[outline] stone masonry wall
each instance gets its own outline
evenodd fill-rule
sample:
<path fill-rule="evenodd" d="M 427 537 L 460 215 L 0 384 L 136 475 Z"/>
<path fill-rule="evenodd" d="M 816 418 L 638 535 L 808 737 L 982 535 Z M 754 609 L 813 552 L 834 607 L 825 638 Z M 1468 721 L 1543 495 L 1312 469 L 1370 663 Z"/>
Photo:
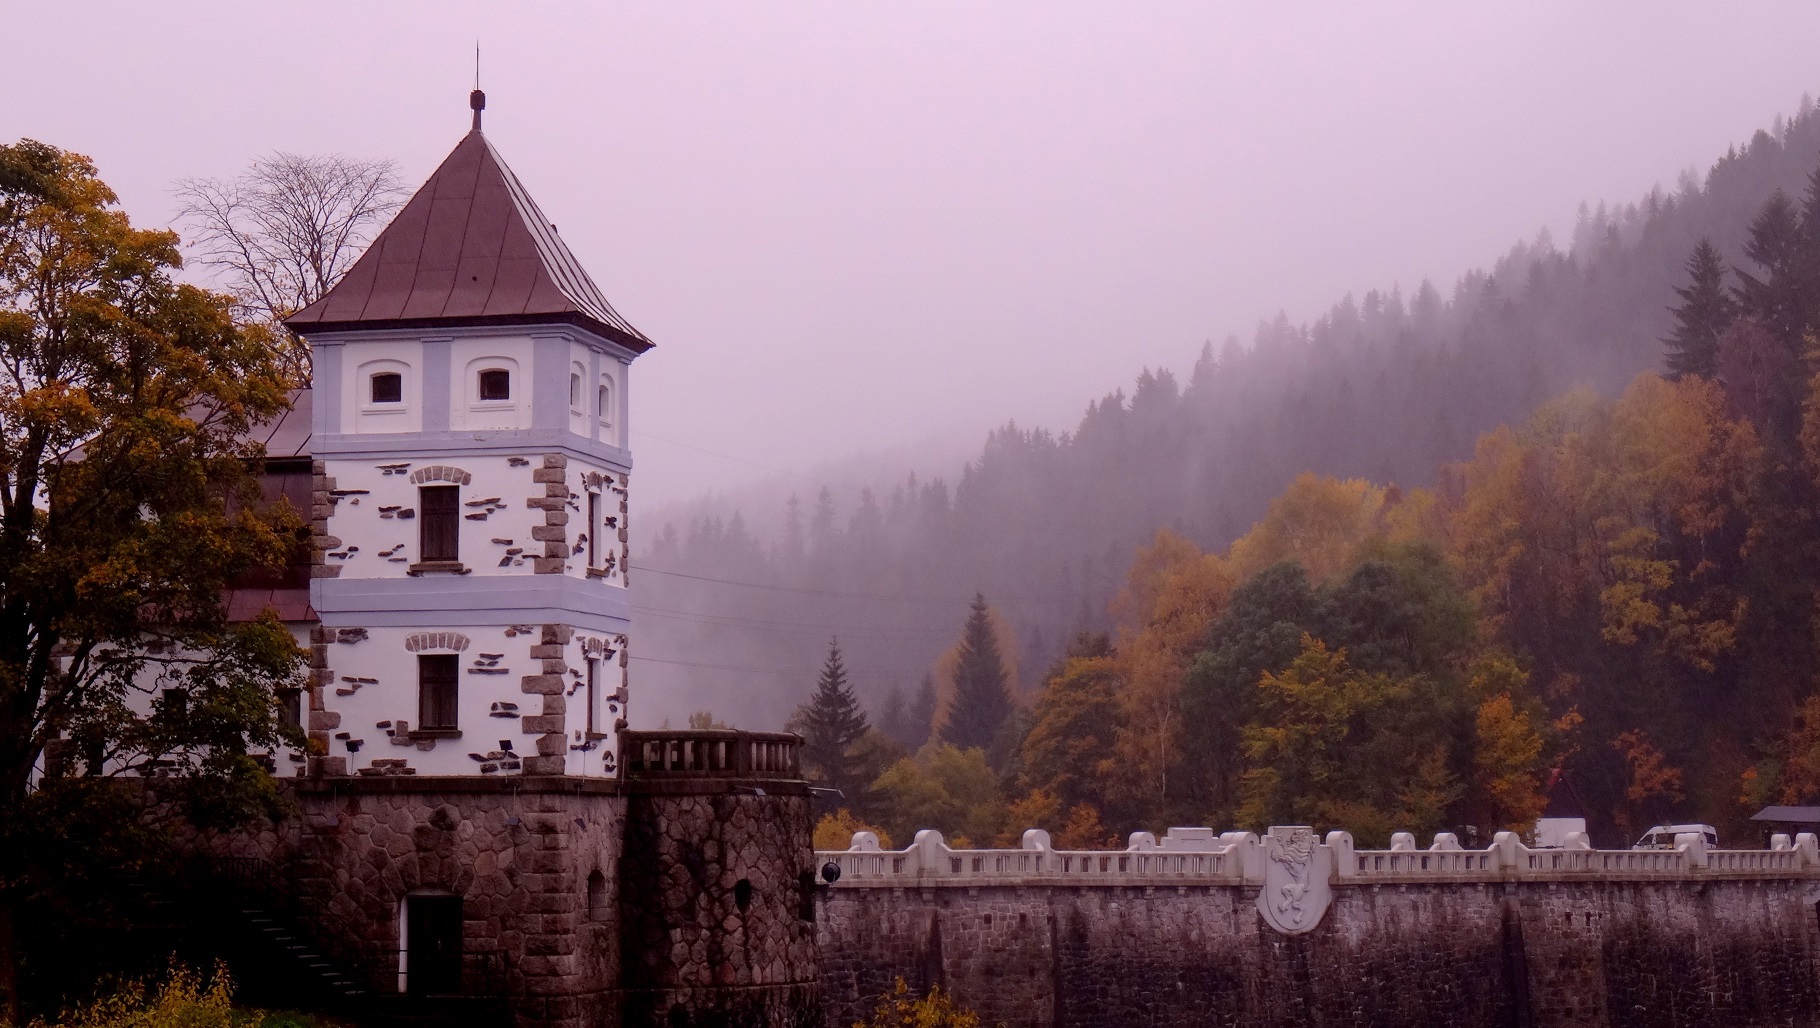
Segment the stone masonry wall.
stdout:
<path fill-rule="evenodd" d="M 628 797 L 625 858 L 622 862 L 621 981 L 624 998 L 624 1024 L 737 1028 L 818 1028 L 822 1023 L 815 920 L 809 802 L 800 785 L 766 782 L 763 789 L 722 783 L 711 793 L 689 782 L 652 783 Z"/>
<path fill-rule="evenodd" d="M 822 888 L 819 932 L 828 1025 L 848 1025 L 869 1015 L 877 997 L 900 975 L 919 990 L 937 982 L 991 1023 L 1023 1028 L 1124 1025 L 1361 1026 L 1445 1025 L 1622 1028 L 1691 1025 L 1737 1028 L 1820 1024 L 1820 926 L 1815 882 L 1786 880 L 1446 883 L 1339 887 L 1323 922 L 1308 935 L 1284 936 L 1265 926 L 1256 908 L 1256 887 L 1069 887 Z"/>
<path fill-rule="evenodd" d="M 614 791 L 506 789 L 503 782 L 418 779 L 341 779 L 300 784 L 295 794 L 299 813 L 275 829 L 222 841 L 233 855 L 261 855 L 293 870 L 308 924 L 333 953 L 360 957 L 369 968 L 382 969 L 398 945 L 402 901 L 413 891 L 439 891 L 463 898 L 463 950 L 498 952 L 506 974 L 505 987 L 521 1026 L 573 1026 L 618 1025 L 619 861 L 626 801 Z"/>

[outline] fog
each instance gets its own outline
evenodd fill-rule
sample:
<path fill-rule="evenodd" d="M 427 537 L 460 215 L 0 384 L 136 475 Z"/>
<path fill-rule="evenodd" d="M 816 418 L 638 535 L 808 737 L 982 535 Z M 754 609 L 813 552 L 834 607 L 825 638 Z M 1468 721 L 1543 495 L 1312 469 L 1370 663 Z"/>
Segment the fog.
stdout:
<path fill-rule="evenodd" d="M 1200 346 L 1281 309 L 1300 321 L 1349 290 L 1451 277 L 1548 225 L 1561 237 L 1581 199 L 1628 199 L 1717 153 L 1808 89 L 1820 10 L 1809 4 L 1698 5 L 1545 3 L 1352 5 L 815 4 L 747 5 L 392 3 L 243 4 L 10 4 L 0 136 L 36 138 L 90 154 L 142 223 L 169 219 L 175 178 L 229 175 L 273 149 L 397 158 L 408 181 L 421 181 L 465 130 L 475 40 L 481 41 L 488 132 L 618 308 L 660 345 L 636 365 L 634 424 L 641 508 L 842 455 L 932 438 L 975 441 L 1001 420 L 1066 427 L 1089 399 L 1148 365 L 1186 366 Z"/>
<path fill-rule="evenodd" d="M 786 594 L 646 574 L 641 603 L 672 618 L 641 621 L 640 654 L 697 663 L 649 667 L 657 698 L 636 706 L 639 722 L 709 705 L 750 722 L 775 723 L 829 631 L 895 641 L 858 654 L 856 669 L 869 702 L 890 683 L 910 687 L 956 628 L 975 587 L 1038 598 L 1013 614 L 1038 657 L 1071 628 L 1098 620 L 1130 544 L 1161 523 L 1182 525 L 1217 546 L 1298 466 L 1418 480 L 1494 413 L 1520 412 L 1532 392 L 1585 381 L 1607 385 L 1643 365 L 1683 235 L 1722 218 L 1696 209 L 1659 248 L 1629 259 L 1634 288 L 1583 310 L 1640 312 L 1634 331 L 1604 348 L 1577 349 L 1591 322 L 1527 327 L 1523 389 L 1370 447 L 1322 449 L 1321 440 L 1391 423 L 1335 421 L 1262 458 L 1264 395 L 1313 396 L 1300 376 L 1328 343 L 1293 330 L 1376 288 L 1408 309 L 1427 279 L 1452 306 L 1413 338 L 1443 349 L 1470 325 L 1484 282 L 1459 277 L 1474 268 L 1592 267 L 1581 202 L 1634 203 L 1721 156 L 1812 90 L 1816 6 L 1526 3 L 1335 5 L 836 4 L 744 5 L 398 3 L 15 5 L 8 11 L 0 138 L 31 137 L 90 155 L 140 224 L 168 222 L 177 178 L 232 175 L 272 150 L 396 158 L 408 183 L 420 182 L 464 133 L 478 39 L 489 135 L 618 309 L 659 344 L 633 368 L 634 523 L 645 540 L 673 520 L 679 533 L 649 559 L 702 577 L 787 583 L 822 602 L 773 619 L 801 644 L 750 646 L 732 629 L 679 634 L 677 616 L 744 618 L 747 634 Z M 1003 545 L 970 564 L 947 534 L 1054 511 L 983 503 L 959 520 L 915 527 L 907 492 L 885 564 L 850 557 L 871 531 L 861 491 L 870 485 L 886 523 L 891 492 L 912 470 L 961 500 L 959 469 L 1003 423 L 1074 433 L 1088 402 L 1134 382 L 1145 367 L 1175 369 L 1166 392 L 1205 445 L 1155 469 L 1160 486 L 1025 555 Z M 779 558 L 782 501 L 797 493 L 807 520 L 824 485 L 836 502 L 844 549 L 820 568 Z M 1204 345 L 1235 335 L 1262 348 L 1238 376 L 1191 382 Z M 1733 191 L 1736 204 L 1804 172 L 1813 154 L 1795 154 Z M 719 552 L 733 511 L 762 535 Z M 893 587 L 928 614 L 905 620 L 899 600 L 854 601 Z M 724 519 L 691 547 L 689 526 L 707 511 Z M 1396 338 L 1381 322 L 1333 345 Z M 1613 225 L 1635 246 L 1643 223 L 1614 214 Z M 1360 358 L 1357 374 L 1404 367 Z"/>

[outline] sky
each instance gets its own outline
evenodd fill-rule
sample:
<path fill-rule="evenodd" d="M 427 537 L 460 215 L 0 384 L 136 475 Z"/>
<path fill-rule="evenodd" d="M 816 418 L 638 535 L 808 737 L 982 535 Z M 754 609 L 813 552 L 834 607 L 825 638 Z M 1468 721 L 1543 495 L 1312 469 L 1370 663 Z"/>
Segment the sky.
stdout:
<path fill-rule="evenodd" d="M 415 3 L 75 3 L 11 0 L 0 77 L 0 139 L 31 137 L 92 156 L 138 224 L 167 224 L 177 178 L 232 175 L 273 150 L 395 159 L 409 184 L 421 183 L 466 131 L 478 40 L 488 135 L 619 311 L 659 344 L 632 367 L 634 501 L 646 508 L 867 452 L 949 469 L 1003 421 L 1070 429 L 1086 403 L 1158 365 L 1185 371 L 1199 349 L 1280 310 L 1304 321 L 1350 291 L 1452 278 L 1545 227 L 1566 241 L 1581 200 L 1624 202 L 1711 160 L 1819 87 L 1820 6 L 1810 2 L 1692 3 L 1100 3 Z"/>

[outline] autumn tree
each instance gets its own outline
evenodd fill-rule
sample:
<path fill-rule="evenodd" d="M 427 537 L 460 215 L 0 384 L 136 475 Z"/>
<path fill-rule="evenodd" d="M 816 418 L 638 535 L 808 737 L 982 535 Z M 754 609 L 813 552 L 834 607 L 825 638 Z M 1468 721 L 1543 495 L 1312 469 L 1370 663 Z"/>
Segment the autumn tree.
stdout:
<path fill-rule="evenodd" d="M 962 632 L 953 674 L 953 698 L 942 729 L 942 740 L 960 749 L 976 748 L 986 750 L 992 747 L 1013 709 L 1009 689 L 1010 684 L 984 595 L 976 594 Z"/>
<path fill-rule="evenodd" d="M 854 747 L 869 732 L 868 720 L 849 684 L 838 641 L 832 641 L 813 695 L 793 719 L 804 737 L 802 757 L 806 768 L 818 781 L 841 791 L 847 804 L 859 804 L 865 783 Z"/>
<path fill-rule="evenodd" d="M 1692 376 L 1711 378 L 1716 374 L 1720 338 L 1736 316 L 1737 305 L 1725 287 L 1726 265 L 1709 239 L 1701 239 L 1687 261 L 1688 284 L 1674 288 L 1682 302 L 1671 309 L 1676 323 L 1671 335 L 1664 340 L 1666 368 L 1673 377 Z"/>
<path fill-rule="evenodd" d="M 297 371 L 308 369 L 303 343 L 282 327 L 283 319 L 309 305 L 335 285 L 404 202 L 407 193 L 392 160 L 360 160 L 341 155 L 300 155 L 280 152 L 255 160 L 247 170 L 232 179 L 186 178 L 177 183 L 178 220 L 191 231 L 190 243 L 203 265 L 214 269 L 238 302 L 241 316 L 268 328 Z"/>
<path fill-rule="evenodd" d="M 1018 786 L 1023 793 L 1042 792 L 1053 800 L 1056 815 L 1083 803 L 1104 804 L 1105 781 L 1115 772 L 1114 745 L 1120 722 L 1119 679 L 1109 640 L 1085 633 L 1077 638 L 1057 673 L 1050 678 L 1034 704 L 1034 724 L 1022 743 Z"/>
<path fill-rule="evenodd" d="M 195 818 L 228 824 L 272 806 L 275 787 L 259 756 L 283 741 L 278 694 L 295 685 L 302 655 L 284 626 L 269 616 L 247 624 L 227 622 L 221 593 L 235 577 L 254 568 L 282 565 L 295 544 L 296 513 L 263 508 L 254 472 L 262 455 L 248 429 L 284 410 L 291 381 L 280 372 L 268 332 L 235 323 L 232 299 L 174 281 L 179 242 L 173 232 L 135 229 L 88 159 L 28 140 L 0 151 L 0 476 L 0 1017 L 18 1014 L 16 925 L 109 838 L 141 827 L 132 793 L 95 787 L 101 780 L 158 769 L 159 797 Z"/>
<path fill-rule="evenodd" d="M 1260 713 L 1244 731 L 1244 748 L 1250 764 L 1243 778 L 1240 821 L 1252 828 L 1284 823 L 1345 827 L 1367 845 L 1384 845 L 1393 830 L 1430 832 L 1448 825 L 1449 808 L 1463 790 L 1449 767 L 1447 735 L 1430 701 L 1434 698 L 1419 682 L 1351 668 L 1343 650 L 1330 650 L 1318 640 L 1304 636 L 1301 652 L 1282 673 L 1265 672 L 1259 679 Z"/>

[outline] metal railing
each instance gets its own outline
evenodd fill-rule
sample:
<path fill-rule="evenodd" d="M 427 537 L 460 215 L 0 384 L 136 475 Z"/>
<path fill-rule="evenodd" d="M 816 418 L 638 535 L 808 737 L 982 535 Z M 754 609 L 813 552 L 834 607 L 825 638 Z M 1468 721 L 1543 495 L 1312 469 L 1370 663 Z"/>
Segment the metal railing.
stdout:
<path fill-rule="evenodd" d="M 732 730 L 662 730 L 658 731 L 624 731 L 620 733 L 620 766 L 627 779 L 695 777 L 722 777 L 779 780 L 800 780 L 802 776 L 800 760 L 801 738 L 793 734 L 747 732 Z"/>
<path fill-rule="evenodd" d="M 419 968 L 419 980 L 413 985 L 410 954 L 396 947 L 381 946 L 370 949 L 366 966 L 374 990 L 378 993 L 430 997 L 498 998 L 506 995 L 507 981 L 505 958 L 501 951 L 490 949 L 463 949 L 459 955 L 459 969 L 451 959 L 447 968 Z"/>

